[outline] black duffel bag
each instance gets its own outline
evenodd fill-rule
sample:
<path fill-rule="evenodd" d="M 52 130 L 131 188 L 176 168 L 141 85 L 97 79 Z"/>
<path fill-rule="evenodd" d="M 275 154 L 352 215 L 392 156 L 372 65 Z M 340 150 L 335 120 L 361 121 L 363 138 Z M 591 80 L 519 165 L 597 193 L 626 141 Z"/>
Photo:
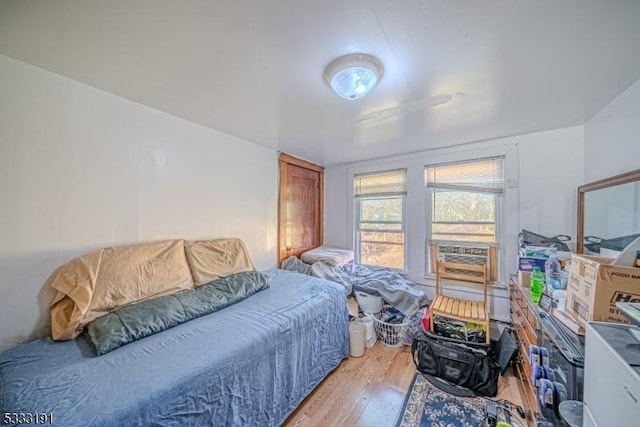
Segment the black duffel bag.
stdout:
<path fill-rule="evenodd" d="M 420 337 L 413 340 L 412 347 L 412 355 L 418 371 L 422 373 L 443 379 L 452 384 L 470 389 L 479 395 L 488 396 L 496 396 L 500 368 L 492 356 L 489 344 L 470 343 L 426 333 Z"/>

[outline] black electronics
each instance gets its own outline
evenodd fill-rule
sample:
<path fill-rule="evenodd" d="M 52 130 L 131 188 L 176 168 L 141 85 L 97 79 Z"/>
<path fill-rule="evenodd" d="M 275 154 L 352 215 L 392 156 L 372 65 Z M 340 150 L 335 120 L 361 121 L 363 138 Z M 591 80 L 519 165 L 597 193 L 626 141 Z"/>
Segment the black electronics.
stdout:
<path fill-rule="evenodd" d="M 553 306 L 553 301 L 552 297 L 548 294 L 544 292 L 543 293 L 539 302 L 539 307 L 546 312 L 550 313 Z"/>

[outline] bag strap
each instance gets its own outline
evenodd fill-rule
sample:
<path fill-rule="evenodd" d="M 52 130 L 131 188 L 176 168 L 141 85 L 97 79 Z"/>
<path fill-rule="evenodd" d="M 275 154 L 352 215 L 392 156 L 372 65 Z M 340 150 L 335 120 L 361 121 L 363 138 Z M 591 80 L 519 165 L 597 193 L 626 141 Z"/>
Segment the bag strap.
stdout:
<path fill-rule="evenodd" d="M 447 393 L 460 397 L 475 397 L 479 394 L 468 388 L 457 386 L 441 378 L 437 378 L 429 374 L 421 373 L 433 386 Z"/>
<path fill-rule="evenodd" d="M 465 346 L 470 348 L 483 350 L 487 353 L 490 348 L 490 344 L 486 343 L 480 343 L 469 341 L 464 341 L 435 334 L 436 333 L 423 331 L 423 335 L 426 339 L 441 343 L 452 343 Z"/>

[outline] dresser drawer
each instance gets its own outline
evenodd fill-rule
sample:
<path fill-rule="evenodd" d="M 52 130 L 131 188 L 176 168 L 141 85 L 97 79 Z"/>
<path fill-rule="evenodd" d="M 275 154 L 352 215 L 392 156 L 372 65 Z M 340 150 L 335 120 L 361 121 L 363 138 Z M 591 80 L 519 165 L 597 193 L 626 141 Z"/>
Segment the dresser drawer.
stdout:
<path fill-rule="evenodd" d="M 512 309 L 511 316 L 513 325 L 517 327 L 518 331 L 518 335 L 527 343 L 527 349 L 529 344 L 537 344 L 537 335 L 535 330 L 531 325 L 521 310 L 515 309 L 517 310 Z"/>
<path fill-rule="evenodd" d="M 528 299 L 528 295 L 523 295 L 522 290 L 518 285 L 511 284 L 510 295 L 510 299 L 511 305 L 510 309 L 511 313 L 511 319 L 513 323 L 521 325 L 523 329 L 523 333 L 527 335 L 530 343 L 535 344 L 537 341 L 537 331 L 540 326 L 536 308 L 533 305 Z"/>
<path fill-rule="evenodd" d="M 530 300 L 528 288 L 523 288 L 512 280 L 510 284 L 509 294 L 510 298 L 510 316 L 515 335 L 516 342 L 518 349 L 518 354 L 516 362 L 516 367 L 517 375 L 520 379 L 522 390 L 529 407 L 528 416 L 528 423 L 531 425 L 533 421 L 533 416 L 540 411 L 539 405 L 537 401 L 536 389 L 532 383 L 531 377 L 532 369 L 529 363 L 529 345 L 537 345 L 537 332 L 540 327 L 540 323 L 537 308 Z"/>
<path fill-rule="evenodd" d="M 520 378 L 519 386 L 523 400 L 526 416 L 527 426 L 531 427 L 535 427 L 536 423 L 535 419 L 540 410 L 535 388 L 531 387 L 530 380 L 530 367 L 528 371 L 525 364 L 524 366 L 520 361 L 516 365 L 517 376 Z"/>

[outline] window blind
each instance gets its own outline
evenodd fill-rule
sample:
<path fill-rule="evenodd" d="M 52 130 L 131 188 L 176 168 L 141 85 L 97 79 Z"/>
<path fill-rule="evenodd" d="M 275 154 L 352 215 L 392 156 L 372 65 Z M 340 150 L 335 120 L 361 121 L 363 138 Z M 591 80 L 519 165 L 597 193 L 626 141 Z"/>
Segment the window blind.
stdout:
<path fill-rule="evenodd" d="M 354 187 L 355 197 L 389 196 L 398 195 L 404 195 L 407 193 L 406 174 L 406 169 L 399 169 L 397 170 L 387 171 L 368 174 L 356 175 L 354 178 Z"/>
<path fill-rule="evenodd" d="M 425 180 L 427 188 L 445 189 L 461 191 L 468 191 L 485 192 L 499 194 L 503 193 L 505 184 L 504 169 L 504 157 L 498 157 L 465 162 L 460 162 L 428 166 L 425 169 Z"/>

